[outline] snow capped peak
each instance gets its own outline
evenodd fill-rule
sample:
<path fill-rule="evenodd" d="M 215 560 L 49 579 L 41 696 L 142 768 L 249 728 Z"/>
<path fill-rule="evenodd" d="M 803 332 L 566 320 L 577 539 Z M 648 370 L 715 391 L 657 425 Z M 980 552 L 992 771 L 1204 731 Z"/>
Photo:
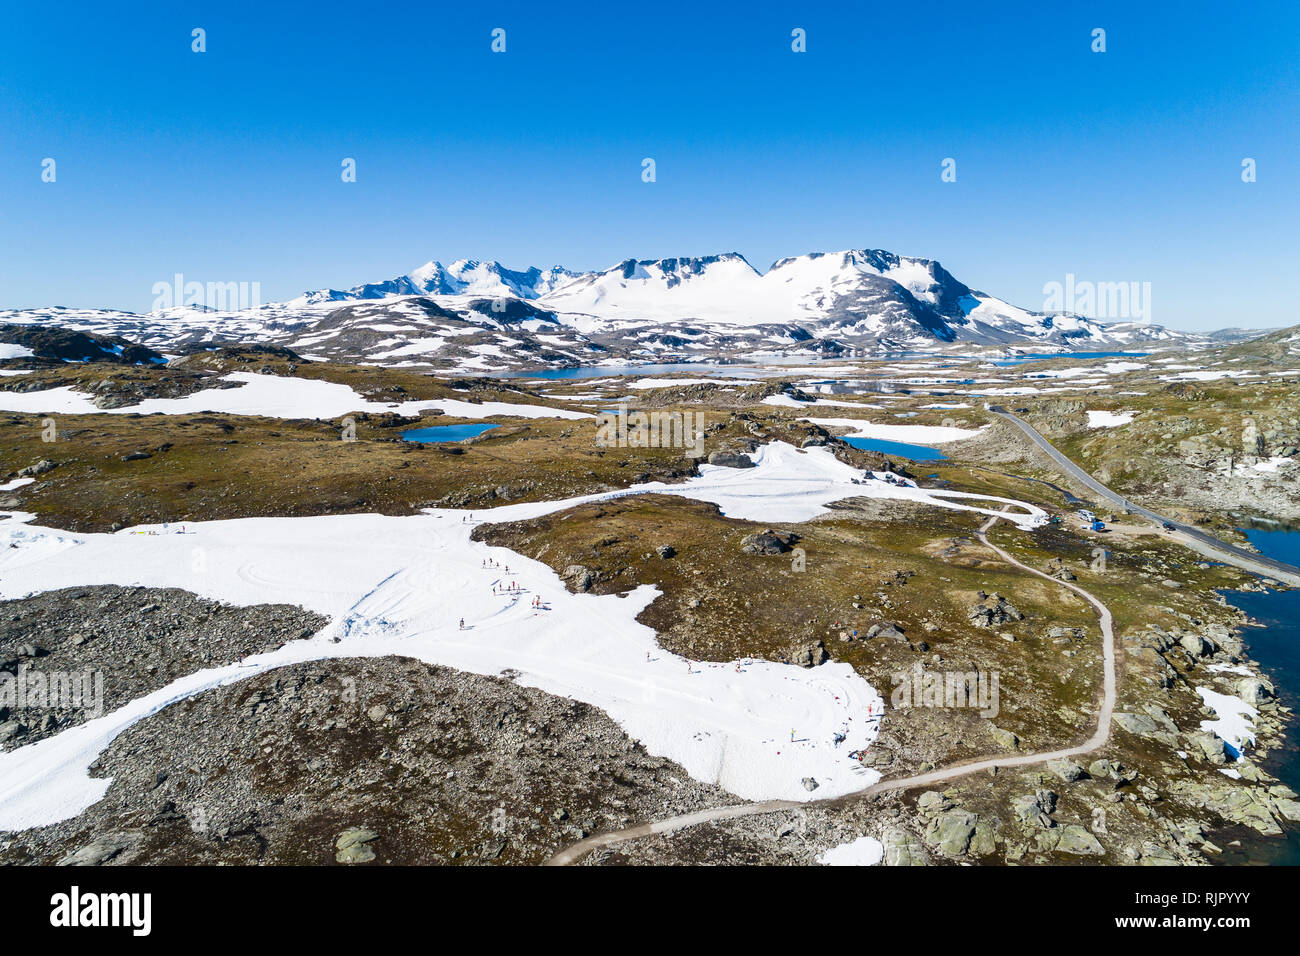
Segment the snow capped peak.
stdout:
<path fill-rule="evenodd" d="M 548 309 L 618 318 L 649 318 L 667 322 L 700 318 L 712 318 L 738 324 L 755 324 L 771 320 L 760 302 L 762 277 L 742 255 L 733 252 L 719 255 L 636 260 L 627 259 L 603 271 L 579 277 L 543 297 L 543 303 Z"/>
<path fill-rule="evenodd" d="M 780 258 L 762 274 L 740 253 L 623 260 L 601 271 L 576 273 L 559 266 L 513 270 L 495 260 L 457 259 L 445 265 L 434 259 L 402 276 L 344 291 L 322 290 L 289 303 L 298 305 L 410 296 L 438 297 L 438 305 L 476 322 L 483 320 L 474 300 L 518 299 L 554 320 L 589 332 L 634 323 L 677 328 L 698 323 L 713 324 L 722 335 L 743 328 L 771 327 L 767 333 L 781 338 L 798 333 L 809 339 L 913 347 L 960 340 L 998 344 L 1027 340 L 1047 343 L 1127 341 L 1151 336 L 1146 332 L 1110 326 L 1077 315 L 1049 314 L 1022 309 L 970 287 L 954 277 L 935 259 L 900 255 L 884 249 L 866 247 Z"/>
<path fill-rule="evenodd" d="M 404 275 L 378 283 L 370 283 L 344 290 L 325 289 L 308 293 L 288 304 L 299 305 L 411 295 L 497 297 L 536 299 L 579 275 L 557 265 L 545 270 L 531 267 L 521 272 L 507 268 L 494 260 L 485 261 L 463 258 L 444 266 L 439 260 L 432 260 Z"/>

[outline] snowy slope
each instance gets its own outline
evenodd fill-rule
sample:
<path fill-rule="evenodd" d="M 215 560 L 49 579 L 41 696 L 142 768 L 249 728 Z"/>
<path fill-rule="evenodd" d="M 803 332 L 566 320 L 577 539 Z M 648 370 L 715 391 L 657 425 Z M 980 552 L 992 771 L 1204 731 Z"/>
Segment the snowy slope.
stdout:
<path fill-rule="evenodd" d="M 576 273 L 561 267 L 512 270 L 495 261 L 460 259 L 446 265 L 433 260 L 405 275 L 344 290 L 326 289 L 241 312 L 184 307 L 143 315 L 107 310 L 46 309 L 0 312 L 0 322 L 45 324 L 127 338 L 161 351 L 177 352 L 227 341 L 271 342 L 330 359 L 472 371 L 590 363 L 593 359 L 650 360 L 780 352 L 815 355 L 935 349 L 949 343 L 1115 348 L 1156 341 L 1201 342 L 1201 338 L 1138 323 L 1104 323 L 1075 315 L 1042 313 L 1020 308 L 960 282 L 935 260 L 902 256 L 874 248 L 783 257 L 762 273 L 738 253 L 686 258 L 628 259 L 600 272 Z"/>
<path fill-rule="evenodd" d="M 534 299 L 575 278 L 576 274 L 557 265 L 545 270 L 534 267 L 521 271 L 511 270 L 494 261 L 482 262 L 470 259 L 459 259 L 446 266 L 437 261 L 430 261 L 407 274 L 380 282 L 364 284 L 344 291 L 327 289 L 307 293 L 297 299 L 291 300 L 290 305 L 305 305 L 323 302 L 383 298 L 388 296 L 423 295 L 471 295 L 483 297 L 512 297 Z"/>

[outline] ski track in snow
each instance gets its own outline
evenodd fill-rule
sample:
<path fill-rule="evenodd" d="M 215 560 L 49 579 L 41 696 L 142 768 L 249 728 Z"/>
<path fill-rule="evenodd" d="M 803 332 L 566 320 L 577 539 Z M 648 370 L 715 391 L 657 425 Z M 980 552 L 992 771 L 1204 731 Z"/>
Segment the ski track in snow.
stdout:
<path fill-rule="evenodd" d="M 0 513 L 0 599 L 62 588 L 106 584 L 175 587 L 234 604 L 291 603 L 322 613 L 332 622 L 316 635 L 236 664 L 200 670 L 78 727 L 0 755 L 0 829 L 20 829 L 72 818 L 103 797 L 112 780 L 89 777 L 88 767 L 115 737 L 140 720 L 195 694 L 294 663 L 338 657 L 403 656 L 479 674 L 498 674 L 509 667 L 518 683 L 599 706 L 651 752 L 679 762 L 695 779 L 714 782 L 744 799 L 820 799 L 860 789 L 880 778 L 847 755 L 874 742 L 884 704 L 878 693 L 846 663 L 830 663 L 811 669 L 760 661 L 696 663 L 661 649 L 654 631 L 634 619 L 659 593 L 647 584 L 622 597 L 570 593 L 551 568 L 509 550 L 469 540 L 477 524 L 528 519 L 591 502 L 657 491 L 716 503 L 730 517 L 771 522 L 803 522 L 823 513 L 828 502 L 858 496 L 901 498 L 991 515 L 1005 503 L 1025 510 L 1007 517 L 1025 529 L 1045 523 L 1045 513 L 1025 503 L 869 480 L 822 448 L 798 449 L 781 442 L 760 448 L 752 470 L 701 465 L 701 474 L 681 484 L 646 483 L 628 490 L 472 512 L 436 509 L 414 516 L 353 515 L 287 518 L 249 518 L 131 528 L 112 534 L 78 534 L 33 526 L 31 513 Z M 513 597 L 491 591 L 513 581 L 521 590 Z M 819 781 L 814 795 L 801 785 L 806 776 Z M 531 607 L 534 595 L 543 598 L 546 611 Z M 837 748 L 831 739 L 837 732 L 848 736 Z"/>

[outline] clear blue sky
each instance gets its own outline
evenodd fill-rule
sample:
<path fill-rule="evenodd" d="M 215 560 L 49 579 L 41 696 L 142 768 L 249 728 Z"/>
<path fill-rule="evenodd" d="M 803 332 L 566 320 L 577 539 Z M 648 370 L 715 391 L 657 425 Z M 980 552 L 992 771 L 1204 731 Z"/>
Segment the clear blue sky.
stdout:
<path fill-rule="evenodd" d="M 602 268 L 623 259 L 738 251 L 763 270 L 778 256 L 871 246 L 937 259 L 968 284 L 1031 308 L 1042 307 L 1042 285 L 1073 272 L 1080 280 L 1152 282 L 1152 320 L 1184 329 L 1294 324 L 1300 237 L 1300 4 L 1280 3 L 677 3 L 608 5 L 551 3 L 226 3 L 6 3 L 0 14 L 0 307 L 67 305 L 148 309 L 154 283 L 181 271 L 190 281 L 260 281 L 263 302 L 400 275 L 429 259 L 496 258 L 505 264 Z M 1258 160 L 1258 182 L 1241 183 L 1242 157 Z M 208 52 L 191 53 L 191 28 L 206 28 Z M 342 158 L 357 159 L 358 182 L 340 182 Z M 507 29 L 507 53 L 490 52 L 492 28 Z M 1090 52 L 1092 28 L 1107 29 L 1107 53 Z M 790 52 L 792 28 L 807 30 L 807 53 Z M 939 181 L 944 157 L 957 159 L 957 183 Z M 657 183 L 641 182 L 641 158 L 657 160 Z M 57 182 L 41 182 L 42 158 L 57 160 Z"/>

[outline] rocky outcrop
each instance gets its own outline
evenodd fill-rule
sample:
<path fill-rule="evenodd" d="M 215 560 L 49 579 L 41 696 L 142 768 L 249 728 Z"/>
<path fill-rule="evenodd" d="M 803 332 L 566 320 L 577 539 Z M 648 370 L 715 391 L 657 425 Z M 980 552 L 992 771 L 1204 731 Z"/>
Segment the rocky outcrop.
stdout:
<path fill-rule="evenodd" d="M 922 836 L 924 843 L 942 856 L 951 859 L 958 859 L 970 856 L 982 856 L 995 852 L 996 831 L 990 822 L 981 819 L 980 815 L 957 806 L 949 796 L 935 791 L 927 791 L 917 799 L 917 810 L 924 825 Z"/>
<path fill-rule="evenodd" d="M 784 534 L 768 529 L 762 532 L 748 535 L 741 540 L 741 551 L 745 553 L 769 555 L 787 552 L 799 538 L 793 534 Z"/>
<path fill-rule="evenodd" d="M 740 452 L 720 450 L 711 453 L 708 458 L 708 464 L 731 468 L 754 468 L 755 464 L 749 456 Z"/>
<path fill-rule="evenodd" d="M 1006 600 L 1002 595 L 995 593 L 990 595 L 980 592 L 979 603 L 972 605 L 968 612 L 968 620 L 973 626 L 986 628 L 1000 626 L 1010 622 L 1024 621 L 1025 615 Z"/>
<path fill-rule="evenodd" d="M 336 841 L 335 846 L 338 851 L 335 858 L 337 862 L 346 864 L 363 863 L 372 861 L 377 857 L 371 845 L 379 836 L 376 831 L 364 828 L 351 828 L 340 834 Z"/>
<path fill-rule="evenodd" d="M 595 580 L 595 576 L 591 569 L 581 565 L 568 565 L 560 575 L 572 591 L 583 593 L 590 591 Z"/>
<path fill-rule="evenodd" d="M 886 866 L 928 866 L 931 861 L 923 843 L 909 831 L 900 827 L 890 827 L 885 830 L 881 840 L 884 851 L 883 861 Z"/>

